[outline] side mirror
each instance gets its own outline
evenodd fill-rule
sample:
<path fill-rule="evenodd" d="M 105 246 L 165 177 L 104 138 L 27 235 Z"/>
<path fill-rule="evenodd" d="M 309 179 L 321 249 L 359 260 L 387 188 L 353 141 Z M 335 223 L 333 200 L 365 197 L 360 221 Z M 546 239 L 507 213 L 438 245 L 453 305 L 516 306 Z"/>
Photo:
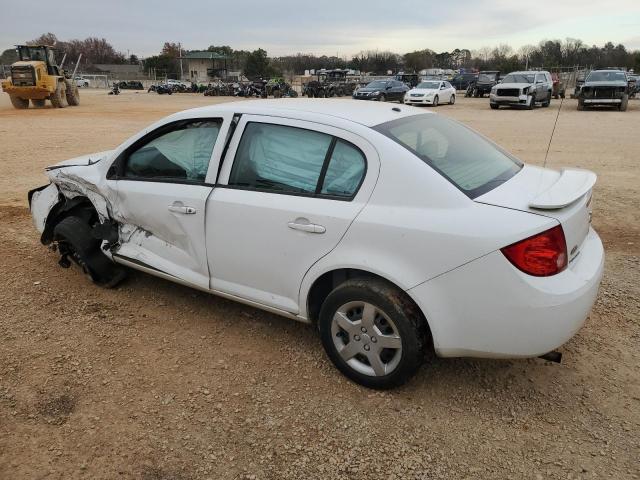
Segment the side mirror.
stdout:
<path fill-rule="evenodd" d="M 390 90 L 392 87 L 393 89 L 392 85 L 386 85 L 386 90 Z"/>

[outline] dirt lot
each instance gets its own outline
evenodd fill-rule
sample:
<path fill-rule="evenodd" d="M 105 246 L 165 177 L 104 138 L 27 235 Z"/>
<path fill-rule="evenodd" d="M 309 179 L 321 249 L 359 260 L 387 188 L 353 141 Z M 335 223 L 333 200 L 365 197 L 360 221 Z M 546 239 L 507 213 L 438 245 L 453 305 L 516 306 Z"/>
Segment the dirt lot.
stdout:
<path fill-rule="evenodd" d="M 222 100 L 188 94 L 168 96 L 128 92 L 116 97 L 82 91 L 82 105 L 76 108 L 15 111 L 4 94 L 0 98 L 0 240 L 4 248 L 0 295 L 0 479 L 141 479 L 145 480 L 228 479 L 331 479 L 640 478 L 640 167 L 640 101 L 631 101 L 629 111 L 576 111 L 575 100 L 565 100 L 547 165 L 586 167 L 598 173 L 593 223 L 605 242 L 607 253 L 605 276 L 598 301 L 583 330 L 563 348 L 563 365 L 535 359 L 514 361 L 434 360 L 407 386 L 384 394 L 360 388 L 341 377 L 326 358 L 313 328 L 138 273 L 116 290 L 103 290 L 89 284 L 78 271 L 58 268 L 56 256 L 40 245 L 26 207 L 26 190 L 45 183 L 42 168 L 78 154 L 110 149 L 147 124 L 177 110 Z M 466 122 L 528 162 L 542 164 L 559 103 L 532 111 L 490 111 L 487 100 L 460 98 L 455 106 L 440 106 L 437 111 Z"/>

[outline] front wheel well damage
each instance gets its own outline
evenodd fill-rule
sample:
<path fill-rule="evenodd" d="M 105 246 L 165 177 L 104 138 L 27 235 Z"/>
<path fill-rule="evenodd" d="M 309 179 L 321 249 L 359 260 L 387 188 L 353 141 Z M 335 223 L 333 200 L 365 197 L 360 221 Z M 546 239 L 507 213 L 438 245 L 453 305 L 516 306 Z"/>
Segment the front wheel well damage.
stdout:
<path fill-rule="evenodd" d="M 45 223 L 45 227 L 41 237 L 41 242 L 46 245 L 52 244 L 54 237 L 54 230 L 56 225 L 66 218 L 72 216 L 80 218 L 92 228 L 92 232 L 97 231 L 104 234 L 95 237 L 109 240 L 113 240 L 113 232 L 109 231 L 107 235 L 102 232 L 106 229 L 102 226 L 105 225 L 113 226 L 111 222 L 100 223 L 100 218 L 96 208 L 90 200 L 84 196 L 76 196 L 72 198 L 68 198 L 61 194 L 61 199 L 51 210 L 48 215 Z M 117 227 L 116 229 L 116 239 L 117 241 Z"/>
<path fill-rule="evenodd" d="M 418 316 L 422 320 L 427 330 L 426 335 L 429 341 L 432 345 L 432 337 L 428 320 L 416 302 L 411 298 L 409 294 L 392 282 L 376 274 L 363 270 L 348 268 L 333 270 L 325 273 L 315 280 L 309 291 L 307 298 L 307 317 L 316 325 L 320 315 L 320 311 L 325 300 L 332 291 L 337 287 L 348 280 L 357 279 L 369 279 L 382 282 L 388 284 L 394 291 L 410 315 Z"/>

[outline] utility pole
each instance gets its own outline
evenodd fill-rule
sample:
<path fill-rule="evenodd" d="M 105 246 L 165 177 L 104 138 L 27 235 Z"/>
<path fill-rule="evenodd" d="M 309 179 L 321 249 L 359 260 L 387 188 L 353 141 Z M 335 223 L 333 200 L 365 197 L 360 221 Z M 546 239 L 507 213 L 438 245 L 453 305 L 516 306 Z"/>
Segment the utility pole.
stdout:
<path fill-rule="evenodd" d="M 181 43 L 179 43 L 179 51 L 180 69 L 180 80 L 182 81 L 184 77 L 183 74 L 183 65 L 182 58 Z"/>

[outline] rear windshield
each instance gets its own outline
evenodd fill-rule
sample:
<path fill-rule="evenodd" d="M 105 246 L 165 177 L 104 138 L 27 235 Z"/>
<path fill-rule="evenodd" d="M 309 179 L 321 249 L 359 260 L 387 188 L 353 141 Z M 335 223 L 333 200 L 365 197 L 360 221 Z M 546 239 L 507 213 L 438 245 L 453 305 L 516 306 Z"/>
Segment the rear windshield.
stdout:
<path fill-rule="evenodd" d="M 469 197 L 473 199 L 495 188 L 510 179 L 522 168 L 522 164 L 495 145 L 461 124 L 445 117 L 432 114 L 420 114 L 380 124 L 374 128 L 412 152 L 448 180 Z"/>

